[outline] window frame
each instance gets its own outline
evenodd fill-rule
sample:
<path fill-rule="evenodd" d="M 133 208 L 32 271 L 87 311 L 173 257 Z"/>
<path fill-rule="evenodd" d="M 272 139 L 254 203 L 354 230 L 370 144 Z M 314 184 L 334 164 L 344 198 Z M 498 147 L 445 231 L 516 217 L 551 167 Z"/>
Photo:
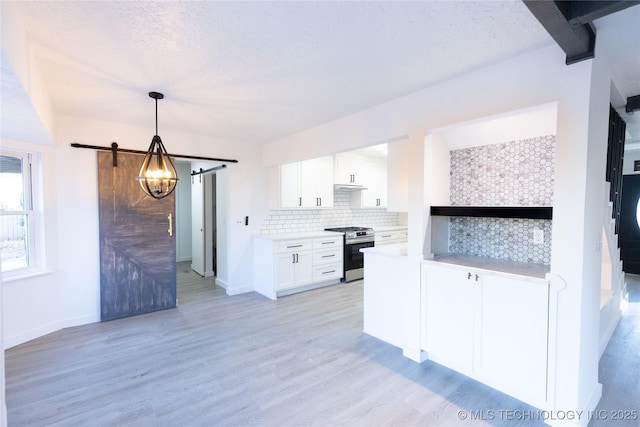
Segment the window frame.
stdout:
<path fill-rule="evenodd" d="M 0 270 L 2 275 L 3 281 L 29 276 L 42 272 L 44 264 L 39 243 L 42 243 L 42 230 L 40 222 L 38 188 L 38 168 L 40 156 L 36 152 L 12 148 L 3 148 L 0 148 L 0 155 L 21 158 L 23 163 L 22 181 L 23 187 L 23 210 L 14 210 L 10 211 L 0 209 L 0 216 L 19 215 L 25 215 L 27 224 L 27 235 L 25 240 L 27 247 L 27 266 L 7 271 Z"/>

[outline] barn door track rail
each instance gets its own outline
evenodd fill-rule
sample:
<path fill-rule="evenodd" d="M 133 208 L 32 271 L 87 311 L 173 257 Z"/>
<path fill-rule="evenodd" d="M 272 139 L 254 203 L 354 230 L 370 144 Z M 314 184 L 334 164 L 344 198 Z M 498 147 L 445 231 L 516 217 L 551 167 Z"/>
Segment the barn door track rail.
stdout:
<path fill-rule="evenodd" d="M 117 168 L 117 153 L 119 152 L 145 155 L 148 152 L 141 150 L 136 150 L 119 148 L 117 143 L 113 142 L 110 147 L 88 145 L 76 143 L 70 143 L 71 147 L 78 148 L 94 149 L 95 150 L 111 151 L 113 156 L 113 166 Z M 169 154 L 170 157 L 197 160 L 213 161 L 217 162 L 234 163 L 238 163 L 238 160 L 198 156 L 177 154 Z"/>

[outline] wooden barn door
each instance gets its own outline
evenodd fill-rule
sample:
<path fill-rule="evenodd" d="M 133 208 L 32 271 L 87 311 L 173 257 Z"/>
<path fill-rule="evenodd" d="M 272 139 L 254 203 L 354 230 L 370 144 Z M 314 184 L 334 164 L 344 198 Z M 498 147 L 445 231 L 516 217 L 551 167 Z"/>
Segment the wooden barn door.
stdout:
<path fill-rule="evenodd" d="M 175 223 L 175 193 L 161 200 L 156 200 L 144 194 L 136 180 L 143 157 L 135 154 L 117 153 L 117 167 L 113 166 L 112 153 L 98 151 L 99 214 L 100 242 L 100 270 L 101 317 L 103 321 L 176 307 L 176 246 L 173 231 Z"/>

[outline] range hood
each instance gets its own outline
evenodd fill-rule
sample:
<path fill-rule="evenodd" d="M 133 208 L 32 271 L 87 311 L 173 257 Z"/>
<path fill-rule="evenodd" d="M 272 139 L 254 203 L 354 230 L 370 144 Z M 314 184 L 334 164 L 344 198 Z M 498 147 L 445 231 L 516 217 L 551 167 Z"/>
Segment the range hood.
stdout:
<path fill-rule="evenodd" d="M 334 189 L 336 190 L 353 191 L 357 191 L 366 190 L 369 189 L 361 185 L 351 184 L 334 184 Z"/>

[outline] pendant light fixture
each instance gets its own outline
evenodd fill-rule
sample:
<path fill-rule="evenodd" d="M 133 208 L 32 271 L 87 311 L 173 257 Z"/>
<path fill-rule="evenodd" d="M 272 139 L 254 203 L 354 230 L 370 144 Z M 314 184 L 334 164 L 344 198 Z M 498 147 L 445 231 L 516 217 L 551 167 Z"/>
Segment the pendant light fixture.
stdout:
<path fill-rule="evenodd" d="M 156 132 L 148 149 L 145 156 L 138 176 L 136 177 L 144 193 L 156 199 L 161 199 L 171 194 L 175 189 L 178 180 L 177 173 L 172 161 L 169 156 L 158 133 L 158 113 L 157 104 L 159 99 L 164 99 L 164 94 L 157 92 L 149 92 L 149 96 L 155 100 L 156 114 Z"/>

